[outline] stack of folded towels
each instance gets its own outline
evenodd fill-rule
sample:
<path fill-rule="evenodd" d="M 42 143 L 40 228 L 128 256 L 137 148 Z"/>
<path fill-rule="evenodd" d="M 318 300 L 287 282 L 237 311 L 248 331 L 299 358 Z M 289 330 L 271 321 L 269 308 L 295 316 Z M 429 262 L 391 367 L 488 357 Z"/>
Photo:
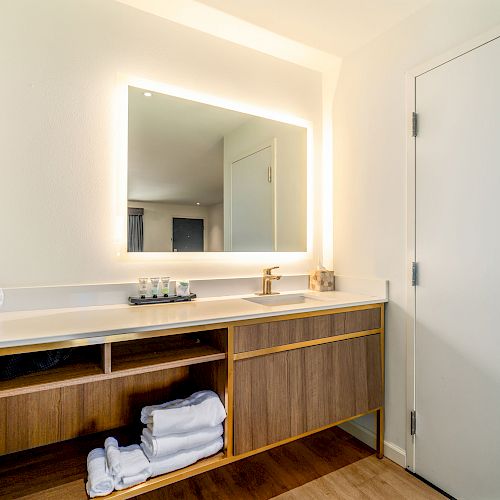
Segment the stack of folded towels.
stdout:
<path fill-rule="evenodd" d="M 99 448 L 92 450 L 87 457 L 88 479 L 86 486 L 87 492 L 91 498 L 108 495 L 114 490 L 121 490 L 146 481 L 152 475 L 152 467 L 139 445 L 134 445 L 123 447 L 119 447 L 117 440 L 109 436 L 104 443 L 104 448 Z"/>
<path fill-rule="evenodd" d="M 190 465 L 203 458 L 211 456 L 223 448 L 223 428 L 222 424 L 226 417 L 225 409 L 216 393 L 212 391 L 201 391 L 195 393 L 186 399 L 180 399 L 158 405 L 143 407 L 141 414 L 141 422 L 147 426 L 143 429 L 140 446 L 136 444 L 120 448 L 116 439 L 111 437 L 107 438 L 104 443 L 104 448 L 96 448 L 90 452 L 87 459 L 88 479 L 86 485 L 87 493 L 91 498 L 108 495 L 115 489 L 122 490 L 143 482 L 149 478 L 170 472 Z"/>
<path fill-rule="evenodd" d="M 141 447 L 150 462 L 153 477 L 173 471 L 190 465 L 203 458 L 213 455 L 223 448 L 223 428 L 222 424 L 226 417 L 226 411 L 217 394 L 212 391 L 199 391 L 184 399 L 179 399 L 159 405 L 143 407 L 141 414 L 141 422 L 146 425 L 141 436 Z"/>

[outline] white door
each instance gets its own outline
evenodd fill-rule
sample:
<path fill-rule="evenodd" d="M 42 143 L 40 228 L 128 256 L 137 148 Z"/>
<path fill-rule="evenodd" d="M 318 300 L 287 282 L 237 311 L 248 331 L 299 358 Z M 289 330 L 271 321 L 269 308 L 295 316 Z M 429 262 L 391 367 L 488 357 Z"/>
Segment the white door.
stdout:
<path fill-rule="evenodd" d="M 416 406 L 415 472 L 458 499 L 500 499 L 500 130 L 500 40 L 496 39 L 416 78 L 416 107 L 419 123 L 416 145 L 416 259 L 418 263 L 418 281 L 416 289 L 415 370 Z"/>
<path fill-rule="evenodd" d="M 231 168 L 231 243 L 233 251 L 275 251 L 275 245 L 274 175 L 272 161 L 272 147 L 269 146 L 232 163 Z"/>

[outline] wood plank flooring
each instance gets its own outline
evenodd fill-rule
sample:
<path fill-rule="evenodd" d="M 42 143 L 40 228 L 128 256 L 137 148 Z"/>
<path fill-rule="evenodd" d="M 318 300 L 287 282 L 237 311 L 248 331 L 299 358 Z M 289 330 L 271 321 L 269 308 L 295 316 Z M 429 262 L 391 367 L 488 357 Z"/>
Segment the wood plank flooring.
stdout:
<path fill-rule="evenodd" d="M 338 428 L 333 428 L 215 470 L 140 496 L 140 500 L 194 499 L 199 500 L 267 500 L 273 498 L 284 500 L 319 500 L 324 499 L 355 500 L 359 499 L 388 500 L 412 499 L 417 500 L 445 498 L 388 459 L 378 460 L 371 449 Z"/>
<path fill-rule="evenodd" d="M 373 450 L 338 428 L 333 428 L 226 466 L 137 497 L 141 500 L 169 500 L 173 499 L 192 500 L 267 500 L 273 498 L 284 500 L 320 500 L 324 499 L 355 500 L 443 499 L 442 496 L 387 459 L 379 461 L 373 454 Z M 31 467 L 19 467 L 12 463 L 0 475 L 0 498 L 34 500 L 88 500 L 84 490 L 85 460 L 88 445 L 87 441 L 85 448 L 77 446 L 58 457 L 65 465 L 65 474 L 51 475 L 49 464 L 55 459 L 33 453 Z M 7 461 L 8 456 L 1 461 Z"/>
<path fill-rule="evenodd" d="M 444 499 L 445 497 L 408 473 L 396 464 L 385 458 L 380 460 L 373 455 L 340 469 L 276 497 L 275 500 L 382 500 L 434 500 Z"/>

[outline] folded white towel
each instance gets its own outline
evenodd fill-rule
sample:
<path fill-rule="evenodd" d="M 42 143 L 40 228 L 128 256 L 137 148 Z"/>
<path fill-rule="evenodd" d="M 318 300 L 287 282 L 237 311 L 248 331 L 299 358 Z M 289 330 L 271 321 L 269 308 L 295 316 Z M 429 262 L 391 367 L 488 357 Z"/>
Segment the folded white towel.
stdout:
<path fill-rule="evenodd" d="M 125 447 L 119 447 L 116 438 L 109 437 L 105 441 L 106 458 L 109 470 L 113 476 L 115 489 L 120 490 L 143 482 L 148 479 L 151 475 L 152 470 L 149 462 L 139 445 L 132 445 Z"/>
<path fill-rule="evenodd" d="M 182 450 L 175 454 L 162 457 L 149 457 L 152 469 L 152 477 L 168 473 L 188 466 L 196 462 L 201 459 L 208 457 L 215 454 L 223 448 L 223 438 L 219 437 L 213 442 L 187 450 Z M 146 456 L 148 452 L 145 450 Z"/>
<path fill-rule="evenodd" d="M 186 433 L 175 434 L 171 434 L 159 437 L 154 437 L 149 429 L 145 428 L 142 433 L 141 440 L 143 449 L 146 450 L 149 457 L 157 457 L 174 454 L 181 450 L 186 450 L 204 445 L 212 442 L 223 434 L 223 426 L 220 424 L 214 427 L 210 427 Z"/>
<path fill-rule="evenodd" d="M 208 427 L 213 427 L 222 423 L 226 417 L 226 411 L 217 394 L 212 391 L 200 391 L 183 400 L 175 400 L 160 405 L 148 406 L 144 407 L 141 412 L 141 419 L 142 423 L 147 424 L 152 435 L 156 437 L 168 434 L 184 433 Z"/>
<path fill-rule="evenodd" d="M 86 490 L 90 498 L 101 496 L 105 496 L 111 493 L 114 488 L 114 483 L 113 478 L 109 472 L 107 466 L 105 449 L 101 448 L 95 448 L 88 455 L 87 460 L 88 480 L 86 484 Z"/>

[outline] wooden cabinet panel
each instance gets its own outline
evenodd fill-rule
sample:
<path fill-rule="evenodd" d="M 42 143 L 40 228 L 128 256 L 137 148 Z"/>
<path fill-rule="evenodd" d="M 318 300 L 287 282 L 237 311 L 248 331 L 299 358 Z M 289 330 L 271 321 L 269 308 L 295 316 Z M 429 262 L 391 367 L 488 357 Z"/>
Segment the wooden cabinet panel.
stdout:
<path fill-rule="evenodd" d="M 380 340 L 380 334 L 363 337 L 251 358 L 235 362 L 234 381 L 234 448 L 236 454 L 244 453 L 339 421 L 380 407 L 383 403 Z"/>
<path fill-rule="evenodd" d="M 283 345 L 313 340 L 366 330 L 380 328 L 380 307 L 377 308 L 311 317 L 278 321 L 235 327 L 234 353 L 239 353 Z"/>
<path fill-rule="evenodd" d="M 286 352 L 286 358 L 288 362 L 288 366 L 286 374 L 288 378 L 288 399 L 287 403 L 290 409 L 290 425 L 289 436 L 299 435 L 304 432 L 307 427 L 307 412 L 303 411 L 305 402 L 304 397 L 306 393 L 306 366 L 304 353 L 302 349 L 297 349 Z"/>
<path fill-rule="evenodd" d="M 375 308 L 346 313 L 345 320 L 345 325 L 344 332 L 347 333 L 377 329 L 381 327 L 381 311 L 379 307 Z"/>
<path fill-rule="evenodd" d="M 14 451 L 26 449 L 57 441 L 59 440 L 59 429 L 61 424 L 60 399 L 59 390 L 25 394 L 15 397 L 2 399 L 0 404 L 4 406 L 6 417 L 5 427 L 1 429 L 2 436 L 0 440 L 4 448 L 0 450 L 1 454 Z"/>
<path fill-rule="evenodd" d="M 291 406 L 289 401 L 288 352 L 268 356 L 256 357 L 248 361 L 243 361 L 235 363 L 235 399 L 234 428 L 237 433 L 235 437 L 236 453 L 259 448 L 267 444 L 287 438 L 291 435 Z M 247 426 L 251 421 L 255 426 L 251 429 Z"/>

